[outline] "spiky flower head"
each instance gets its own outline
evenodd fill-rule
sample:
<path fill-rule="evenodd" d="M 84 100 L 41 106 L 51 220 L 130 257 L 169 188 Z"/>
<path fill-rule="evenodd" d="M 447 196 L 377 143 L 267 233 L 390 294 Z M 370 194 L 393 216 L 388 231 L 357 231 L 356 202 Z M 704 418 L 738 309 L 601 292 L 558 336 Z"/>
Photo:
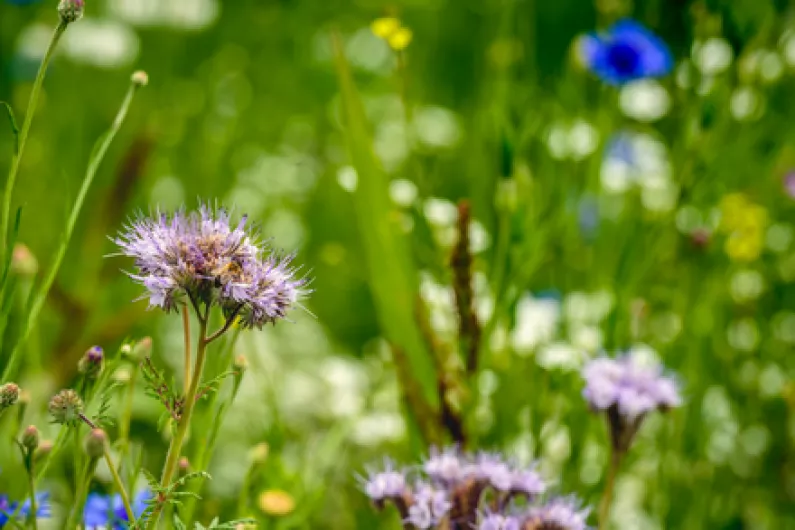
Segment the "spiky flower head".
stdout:
<path fill-rule="evenodd" d="M 69 24 L 78 20 L 83 16 L 85 4 L 84 5 L 84 0 L 61 0 L 58 6 L 58 12 L 63 23 Z"/>
<path fill-rule="evenodd" d="M 415 527 L 424 530 L 434 528 L 446 520 L 450 511 L 453 506 L 448 497 L 448 493 L 443 489 L 437 489 L 428 484 L 423 483 L 419 483 L 414 487 L 413 501 L 409 507 L 406 521 Z"/>
<path fill-rule="evenodd" d="M 99 346 L 92 346 L 83 355 L 78 364 L 78 371 L 89 379 L 96 379 L 101 374 L 104 364 L 104 350 Z"/>
<path fill-rule="evenodd" d="M 34 451 L 39 445 L 40 439 L 40 435 L 39 431 L 36 426 L 32 425 L 28 425 L 23 432 L 20 442 L 23 447 L 29 451 Z"/>
<path fill-rule="evenodd" d="M 485 515 L 478 524 L 477 529 L 480 530 L 520 530 L 520 522 L 518 518 L 510 515 L 504 515 L 497 513 Z"/>
<path fill-rule="evenodd" d="M 17 403 L 20 396 L 20 390 L 17 384 L 10 382 L 0 386 L 0 411 L 1 411 Z"/>
<path fill-rule="evenodd" d="M 522 530 L 588 530 L 587 519 L 590 509 L 582 508 L 578 500 L 572 497 L 552 499 L 542 506 L 530 508 L 526 517 L 521 526 Z"/>
<path fill-rule="evenodd" d="M 674 378 L 663 373 L 663 368 L 659 363 L 644 362 L 636 355 L 629 354 L 615 359 L 607 357 L 599 357 L 590 361 L 583 369 L 582 374 L 586 384 L 583 394 L 592 409 L 606 412 L 611 429 L 611 437 L 614 448 L 624 451 L 628 449 L 643 419 L 647 414 L 656 410 L 664 411 L 681 405 L 681 397 L 678 384 Z"/>
<path fill-rule="evenodd" d="M 198 211 L 187 213 L 182 209 L 171 216 L 157 212 L 153 217 L 141 217 L 129 224 L 126 229 L 115 241 L 119 245 L 122 255 L 134 258 L 137 271 L 129 275 L 146 288 L 150 306 L 172 311 L 185 296 L 194 306 L 217 306 L 222 309 L 227 319 L 235 319 L 244 328 L 258 328 L 284 318 L 306 293 L 306 279 L 297 277 L 295 268 L 291 267 L 292 256 L 279 256 L 265 245 L 258 242 L 244 215 L 236 225 L 231 224 L 230 214 L 224 208 L 215 208 L 205 204 Z"/>
<path fill-rule="evenodd" d="M 66 389 L 53 396 L 49 402 L 48 409 L 54 423 L 72 425 L 79 421 L 83 410 L 83 403 L 79 395 L 73 389 Z"/>

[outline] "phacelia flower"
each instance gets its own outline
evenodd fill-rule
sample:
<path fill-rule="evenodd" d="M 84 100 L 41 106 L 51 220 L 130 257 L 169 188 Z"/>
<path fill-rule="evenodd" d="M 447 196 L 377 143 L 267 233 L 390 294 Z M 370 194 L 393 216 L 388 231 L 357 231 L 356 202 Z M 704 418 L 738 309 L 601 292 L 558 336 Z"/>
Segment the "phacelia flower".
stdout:
<path fill-rule="evenodd" d="M 441 489 L 436 489 L 429 485 L 420 483 L 415 488 L 412 503 L 408 510 L 408 516 L 406 521 L 419 529 L 426 530 L 434 527 L 443 521 L 452 507 L 452 503 L 449 501 L 447 493 Z"/>
<path fill-rule="evenodd" d="M 506 516 L 501 514 L 490 514 L 483 517 L 482 520 L 478 523 L 477 530 L 520 530 L 520 521 L 515 517 L 510 515 Z"/>
<path fill-rule="evenodd" d="M 170 216 L 158 212 L 152 217 L 141 217 L 128 225 L 124 233 L 115 239 L 123 255 L 134 258 L 137 271 L 129 275 L 146 288 L 150 307 L 159 307 L 167 311 L 175 310 L 179 301 L 185 296 L 195 305 L 220 306 L 228 319 L 236 319 L 245 328 L 260 327 L 284 318 L 306 293 L 306 278 L 296 278 L 296 270 L 291 266 L 292 256 L 279 256 L 264 245 L 257 242 L 255 235 L 247 225 L 247 217 L 243 216 L 237 225 L 232 225 L 229 214 L 225 209 L 202 205 L 198 211 L 189 213 L 181 210 Z"/>
<path fill-rule="evenodd" d="M 79 395 L 74 390 L 66 389 L 60 392 L 51 398 L 48 407 L 49 412 L 52 417 L 54 423 L 65 424 L 74 424 L 79 420 L 83 410 L 83 403 Z"/>
<path fill-rule="evenodd" d="M 114 530 L 122 530 L 128 528 L 130 522 L 125 511 L 122 499 L 120 494 L 110 496 L 94 492 L 89 494 L 84 507 L 83 520 L 85 530 L 106 530 L 110 528 Z M 147 502 L 151 497 L 151 493 L 145 490 L 137 495 L 132 504 L 132 510 L 135 517 L 140 517 L 146 509 Z"/>
<path fill-rule="evenodd" d="M 23 521 L 29 518 L 31 514 L 31 504 L 29 498 L 23 502 L 21 508 L 17 502 L 11 502 L 6 495 L 0 494 L 0 527 L 3 527 L 9 520 L 11 515 L 16 512 L 15 521 Z M 49 501 L 49 493 L 44 492 L 36 494 L 36 518 L 47 518 L 51 516 L 51 509 Z M 17 512 L 18 506 L 20 510 Z"/>
<path fill-rule="evenodd" d="M 586 520 L 590 510 L 586 508 L 582 508 L 577 500 L 573 498 L 556 498 L 539 507 L 530 508 L 528 515 L 523 522 L 521 528 L 532 530 L 587 530 Z"/>
<path fill-rule="evenodd" d="M 673 58 L 667 45 L 659 37 L 637 22 L 627 19 L 616 23 L 603 33 L 593 33 L 585 36 L 580 40 L 578 52 L 585 65 L 604 82 L 613 85 L 620 85 L 635 80 L 663 76 L 669 73 L 673 66 Z"/>
<path fill-rule="evenodd" d="M 681 398 L 677 381 L 671 377 L 664 375 L 662 366 L 658 364 L 642 364 L 635 356 L 627 355 L 616 359 L 601 356 L 589 362 L 584 368 L 582 373 L 586 384 L 583 395 L 593 409 L 606 412 L 611 429 L 611 441 L 617 450 L 626 451 L 646 414 L 656 410 L 665 410 L 681 405 Z"/>
<path fill-rule="evenodd" d="M 88 349 L 78 363 L 78 371 L 89 379 L 95 379 L 101 374 L 104 363 L 104 350 L 99 346 L 93 346 Z"/>

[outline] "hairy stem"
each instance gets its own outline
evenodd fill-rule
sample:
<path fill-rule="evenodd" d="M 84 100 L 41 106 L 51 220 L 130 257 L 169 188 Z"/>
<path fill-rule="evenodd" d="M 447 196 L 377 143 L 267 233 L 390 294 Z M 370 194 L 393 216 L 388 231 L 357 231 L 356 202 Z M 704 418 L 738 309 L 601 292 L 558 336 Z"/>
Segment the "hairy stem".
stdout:
<path fill-rule="evenodd" d="M 199 334 L 197 346 L 195 366 L 188 391 L 185 397 L 183 408 L 176 432 L 173 437 L 169 446 L 167 457 L 161 480 L 161 488 L 165 489 L 170 485 L 178 464 L 183 443 L 188 430 L 205 361 L 206 348 L 209 341 L 206 336 L 207 330 L 207 322 L 206 318 L 199 318 Z M 163 499 L 159 499 L 147 524 L 147 529 L 154 529 L 157 525 L 164 506 Z"/>
<path fill-rule="evenodd" d="M 4 262 L 6 256 L 9 218 L 13 191 L 15 183 L 19 170 L 20 162 L 26 143 L 38 102 L 40 93 L 48 66 L 55 50 L 68 24 L 62 19 L 56 27 L 46 50 L 33 85 L 24 120 L 17 141 L 17 147 L 13 154 L 4 192 L 2 210 L 0 220 L 0 263 Z"/>
<path fill-rule="evenodd" d="M 608 471 L 605 487 L 599 508 L 599 513 L 598 530 L 606 530 L 608 522 L 613 495 L 615 481 L 620 465 L 622 456 L 621 452 L 614 449 L 611 452 L 611 459 Z"/>
<path fill-rule="evenodd" d="M 182 310 L 184 337 L 184 372 L 183 393 L 187 393 L 190 385 L 191 377 L 191 350 L 190 327 L 190 316 L 187 304 L 183 304 Z"/>

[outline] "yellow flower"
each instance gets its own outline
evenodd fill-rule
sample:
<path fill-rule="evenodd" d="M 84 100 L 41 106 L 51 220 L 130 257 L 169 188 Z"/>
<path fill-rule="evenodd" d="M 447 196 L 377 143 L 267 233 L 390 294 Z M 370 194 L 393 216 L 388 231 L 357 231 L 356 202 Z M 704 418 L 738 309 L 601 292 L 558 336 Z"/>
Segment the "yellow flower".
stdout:
<path fill-rule="evenodd" d="M 261 511 L 268 515 L 275 516 L 285 516 L 291 513 L 295 508 L 295 502 L 291 495 L 283 490 L 271 489 L 261 493 L 258 499 L 258 505 Z"/>
<path fill-rule="evenodd" d="M 403 51 L 411 42 L 413 35 L 412 31 L 408 28 L 404 27 L 400 27 L 386 39 L 391 48 L 396 51 Z"/>
<path fill-rule="evenodd" d="M 728 256 L 735 261 L 749 262 L 754 261 L 759 258 L 762 252 L 764 243 L 764 230 L 760 227 L 753 227 L 749 229 L 742 229 L 732 232 L 727 239 L 725 245 L 725 249 Z"/>
<path fill-rule="evenodd" d="M 742 193 L 733 193 L 724 196 L 720 202 L 721 220 L 720 226 L 723 231 L 728 233 L 736 229 L 740 226 L 738 220 L 742 215 L 743 211 L 750 205 L 747 199 Z"/>
<path fill-rule="evenodd" d="M 373 21 L 370 26 L 372 32 L 377 36 L 383 39 L 387 39 L 399 29 L 401 25 L 399 19 L 392 17 L 382 17 Z"/>

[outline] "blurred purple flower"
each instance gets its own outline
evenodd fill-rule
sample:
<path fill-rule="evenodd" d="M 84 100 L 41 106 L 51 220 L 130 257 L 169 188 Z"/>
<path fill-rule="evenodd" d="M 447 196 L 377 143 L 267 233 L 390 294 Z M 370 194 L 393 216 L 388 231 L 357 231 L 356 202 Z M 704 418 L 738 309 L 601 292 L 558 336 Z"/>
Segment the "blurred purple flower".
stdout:
<path fill-rule="evenodd" d="M 791 198 L 795 199 L 795 171 L 791 171 L 785 175 L 783 180 L 784 190 L 787 195 Z"/>
<path fill-rule="evenodd" d="M 159 307 L 167 311 L 175 310 L 182 296 L 186 295 L 194 306 L 220 305 L 228 319 L 238 317 L 242 326 L 247 328 L 260 327 L 285 317 L 306 293 L 306 278 L 296 278 L 296 270 L 291 265 L 292 256 L 279 256 L 264 245 L 256 243 L 256 236 L 247 225 L 247 217 L 243 216 L 237 225 L 230 224 L 230 217 L 225 209 L 202 205 L 198 212 L 186 213 L 183 209 L 170 216 L 158 212 L 152 217 L 140 217 L 125 227 L 126 231 L 115 239 L 123 255 L 134 258 L 137 272 L 129 275 L 146 288 L 150 307 Z"/>
<path fill-rule="evenodd" d="M 389 499 L 401 498 L 407 489 L 405 474 L 394 469 L 391 463 L 387 461 L 384 471 L 378 472 L 371 472 L 364 481 L 363 488 L 367 496 L 374 502 L 379 503 Z"/>
<path fill-rule="evenodd" d="M 480 530 L 520 530 L 520 522 L 515 516 L 507 516 L 499 514 L 490 514 L 483 517 L 479 523 L 477 529 Z"/>
<path fill-rule="evenodd" d="M 442 489 L 436 489 L 427 484 L 419 483 L 415 488 L 412 503 L 408 510 L 408 516 L 406 521 L 415 527 L 424 530 L 432 528 L 436 525 L 441 523 L 451 509 L 452 505 L 448 498 L 447 492 Z"/>
<path fill-rule="evenodd" d="M 658 77 L 668 74 L 673 66 L 673 58 L 669 49 L 665 42 L 641 24 L 629 19 L 625 19 L 616 23 L 603 33 L 592 33 L 582 38 L 579 44 L 579 52 L 582 59 L 589 69 L 607 84 L 620 85 L 635 80 L 652 77 Z"/>
<path fill-rule="evenodd" d="M 587 507 L 583 509 L 578 501 L 571 497 L 566 498 L 556 498 L 539 507 L 534 507 L 530 508 L 528 516 L 523 522 L 523 528 L 566 530 L 586 530 L 588 527 L 586 523 L 587 517 L 590 511 Z"/>

